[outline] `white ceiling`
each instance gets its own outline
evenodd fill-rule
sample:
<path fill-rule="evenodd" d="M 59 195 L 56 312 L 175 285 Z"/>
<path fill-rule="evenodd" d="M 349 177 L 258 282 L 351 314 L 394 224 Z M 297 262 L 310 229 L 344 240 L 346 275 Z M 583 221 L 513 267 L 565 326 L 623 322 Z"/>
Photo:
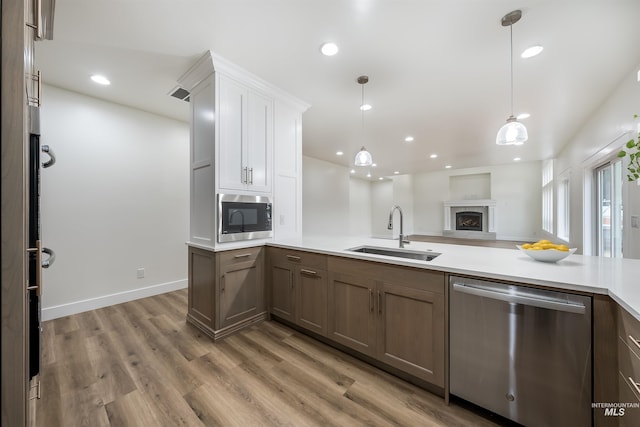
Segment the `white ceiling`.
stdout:
<path fill-rule="evenodd" d="M 640 0 L 153 0 L 57 0 L 53 41 L 37 42 L 36 58 L 46 83 L 185 121 L 189 120 L 187 103 L 167 96 L 179 77 L 208 48 L 312 105 L 303 118 L 303 150 L 306 155 L 349 166 L 363 141 L 360 105 L 362 87 L 355 82 L 358 75 L 369 75 L 364 97 L 374 108 L 364 114 L 364 142 L 379 166 L 370 170 L 374 176 L 441 170 L 447 163 L 457 168 L 511 163 L 515 157 L 530 161 L 556 156 L 562 147 L 624 78 L 635 77 L 640 60 Z M 525 120 L 530 140 L 523 146 L 495 146 L 495 135 L 509 114 L 509 29 L 500 25 L 502 15 L 520 8 L 524 17 L 513 27 L 515 113 L 528 112 L 532 116 Z M 341 51 L 333 58 L 320 55 L 319 46 L 326 41 L 336 41 Z M 522 60 L 518 54 L 533 44 L 542 44 L 546 49 L 536 58 Z M 88 79 L 93 73 L 105 74 L 113 83 L 107 87 L 97 86 Z M 403 142 L 407 134 L 415 137 L 413 144 Z M 334 154 L 339 149 L 346 153 L 341 159 Z"/>

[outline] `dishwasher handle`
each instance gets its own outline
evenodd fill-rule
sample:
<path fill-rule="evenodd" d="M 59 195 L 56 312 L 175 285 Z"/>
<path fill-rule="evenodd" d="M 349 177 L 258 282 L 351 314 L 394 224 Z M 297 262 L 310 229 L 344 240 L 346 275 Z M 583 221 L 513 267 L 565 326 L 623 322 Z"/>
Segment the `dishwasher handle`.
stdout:
<path fill-rule="evenodd" d="M 586 309 L 583 304 L 566 302 L 555 300 L 535 298 L 530 296 L 516 293 L 509 294 L 488 289 L 457 283 L 452 284 L 454 291 L 482 297 L 504 301 L 505 302 L 521 304 L 559 311 L 580 314 L 585 314 Z"/>

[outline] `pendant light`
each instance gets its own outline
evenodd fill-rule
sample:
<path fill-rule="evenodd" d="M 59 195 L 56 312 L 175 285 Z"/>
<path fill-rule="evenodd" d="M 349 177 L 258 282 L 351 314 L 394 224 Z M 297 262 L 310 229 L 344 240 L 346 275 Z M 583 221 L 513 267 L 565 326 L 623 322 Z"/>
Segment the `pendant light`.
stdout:
<path fill-rule="evenodd" d="M 355 166 L 371 166 L 373 163 L 372 156 L 366 149 L 363 145 L 360 151 L 356 154 L 354 162 Z M 364 97 L 364 86 L 369 80 L 368 76 L 358 76 L 357 81 L 362 87 L 362 100 L 360 108 L 362 112 L 362 138 L 364 141 L 364 113 L 367 108 L 365 108 Z"/>
<path fill-rule="evenodd" d="M 512 26 L 521 19 L 522 13 L 519 9 L 506 14 L 501 20 L 502 27 L 509 26 L 510 30 L 510 59 L 511 97 L 511 114 L 508 118 L 505 125 L 502 126 L 498 132 L 496 139 L 496 144 L 501 145 L 521 145 L 528 139 L 527 128 L 515 118 L 513 111 L 513 37 Z"/>

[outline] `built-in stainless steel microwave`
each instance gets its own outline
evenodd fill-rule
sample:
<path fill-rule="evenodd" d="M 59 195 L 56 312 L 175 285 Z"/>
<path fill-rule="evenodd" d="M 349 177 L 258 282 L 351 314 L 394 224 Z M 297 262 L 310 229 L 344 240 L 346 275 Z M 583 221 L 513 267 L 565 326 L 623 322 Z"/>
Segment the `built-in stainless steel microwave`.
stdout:
<path fill-rule="evenodd" d="M 218 231 L 217 236 L 218 242 L 228 242 L 273 237 L 272 220 L 272 204 L 270 198 L 263 196 L 254 196 L 230 194 L 218 194 Z"/>

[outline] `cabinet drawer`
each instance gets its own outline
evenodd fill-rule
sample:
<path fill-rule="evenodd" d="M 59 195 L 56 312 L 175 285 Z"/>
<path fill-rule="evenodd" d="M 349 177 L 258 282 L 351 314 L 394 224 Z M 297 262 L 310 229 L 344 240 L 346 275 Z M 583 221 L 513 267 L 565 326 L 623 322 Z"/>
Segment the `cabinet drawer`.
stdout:
<path fill-rule="evenodd" d="M 624 414 L 619 414 L 620 426 L 630 427 L 640 425 L 640 408 L 636 407 L 630 407 L 633 405 L 640 404 L 640 401 L 637 397 L 632 388 L 632 385 L 628 383 L 629 379 L 620 372 L 619 377 L 619 402 L 621 403 L 632 404 L 625 408 L 624 409 Z M 621 411 L 618 408 L 618 413 Z"/>
<path fill-rule="evenodd" d="M 262 249 L 261 247 L 251 247 L 247 248 L 227 251 L 220 252 L 219 255 L 220 265 L 225 266 L 233 265 L 237 263 L 242 263 L 250 261 L 254 262 L 258 259 L 261 253 Z"/>
<path fill-rule="evenodd" d="M 628 346 L 636 352 L 636 354 L 640 354 L 640 322 L 623 308 L 618 305 L 618 335 L 624 340 Z"/>
<path fill-rule="evenodd" d="M 327 257 L 326 255 L 307 252 L 303 251 L 291 250 L 279 248 L 269 248 L 269 252 L 272 264 L 280 264 L 284 262 L 287 262 L 292 264 L 304 266 L 306 268 L 314 268 L 324 270 L 327 268 Z"/>
<path fill-rule="evenodd" d="M 621 336 L 618 341 L 618 360 L 620 373 L 624 376 L 626 382 L 630 382 L 630 378 L 636 383 L 640 383 L 640 357 L 636 352 L 626 344 L 626 343 Z M 640 392 L 637 390 L 632 390 L 636 396 L 636 400 L 640 400 Z M 633 388 L 631 384 L 628 385 Z"/>

